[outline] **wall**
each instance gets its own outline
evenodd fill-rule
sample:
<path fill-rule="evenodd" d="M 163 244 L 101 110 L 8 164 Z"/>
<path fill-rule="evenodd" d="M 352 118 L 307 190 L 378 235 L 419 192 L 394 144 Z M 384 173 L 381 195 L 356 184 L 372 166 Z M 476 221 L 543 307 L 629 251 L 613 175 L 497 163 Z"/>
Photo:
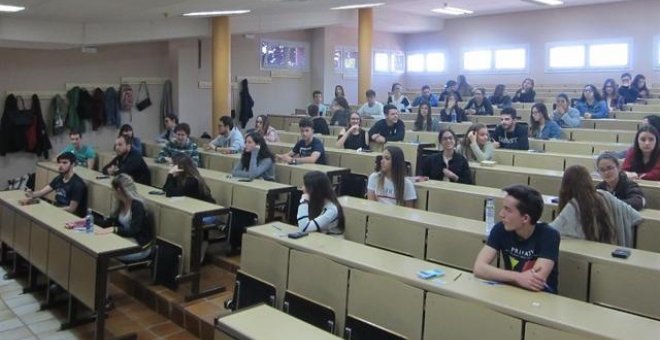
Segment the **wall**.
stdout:
<path fill-rule="evenodd" d="M 652 82 L 660 82 L 659 72 L 653 69 L 652 62 L 653 54 L 652 50 L 654 35 L 660 34 L 655 24 L 660 8 L 660 1 L 646 0 L 633 1 L 538 11 L 446 20 L 444 29 L 440 32 L 408 35 L 406 39 L 406 51 L 413 51 L 439 49 L 446 49 L 448 53 L 448 70 L 447 74 L 431 75 L 418 75 L 406 74 L 406 87 L 418 88 L 427 83 L 437 87 L 446 79 L 455 79 L 460 72 L 462 52 L 461 48 L 493 45 L 520 44 L 529 44 L 530 62 L 529 74 L 503 75 L 468 75 L 468 81 L 472 83 L 518 83 L 524 78 L 530 76 L 538 83 L 552 84 L 594 82 L 600 88 L 605 78 L 619 78 L 621 72 L 545 73 L 545 46 L 546 42 L 618 38 L 633 38 L 633 56 L 632 73 L 643 73 Z"/>

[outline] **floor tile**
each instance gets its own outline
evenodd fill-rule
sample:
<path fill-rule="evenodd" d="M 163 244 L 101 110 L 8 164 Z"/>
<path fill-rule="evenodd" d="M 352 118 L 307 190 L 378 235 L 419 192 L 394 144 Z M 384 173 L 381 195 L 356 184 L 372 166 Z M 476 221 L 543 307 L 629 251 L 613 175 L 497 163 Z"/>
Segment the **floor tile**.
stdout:
<path fill-rule="evenodd" d="M 28 325 L 28 328 L 34 333 L 38 335 L 39 334 L 47 333 L 59 330 L 61 326 L 61 324 L 58 320 L 52 319 L 50 320 L 46 320 L 42 321 L 32 324 Z"/>
<path fill-rule="evenodd" d="M 22 327 L 18 328 L 13 328 L 15 329 L 0 332 L 0 339 L 5 340 L 16 340 L 28 338 L 32 336 L 34 336 L 33 335 L 27 327 Z"/>
<path fill-rule="evenodd" d="M 155 335 L 160 336 L 165 336 L 180 332 L 182 328 L 173 323 L 169 321 L 152 327 L 149 330 L 153 332 Z"/>
<path fill-rule="evenodd" d="M 22 322 L 16 317 L 14 317 L 14 318 L 3 321 L 0 322 L 0 330 L 6 331 L 10 330 L 24 326 Z"/>
<path fill-rule="evenodd" d="M 6 305 L 10 308 L 21 307 L 19 306 L 31 304 L 38 302 L 35 297 L 29 294 L 22 294 L 20 295 L 15 296 L 8 298 L 4 298 L 4 301 Z"/>
<path fill-rule="evenodd" d="M 0 311 L 0 322 L 11 319 L 15 317 L 15 315 L 11 310 L 7 309 L 5 310 Z"/>
<path fill-rule="evenodd" d="M 19 316 L 22 322 L 28 325 L 31 324 L 47 320 L 55 319 L 55 317 L 52 312 L 48 311 L 38 311 L 34 313 L 31 313 Z"/>
<path fill-rule="evenodd" d="M 29 314 L 33 314 L 39 311 L 41 307 L 39 302 L 33 302 L 35 303 L 31 303 L 23 305 L 22 305 L 12 308 L 13 311 L 18 317 Z"/>
<path fill-rule="evenodd" d="M 39 340 L 69 340 L 78 339 L 78 338 L 74 332 L 70 330 L 66 330 L 64 331 L 59 331 L 52 333 L 47 333 L 38 335 Z"/>

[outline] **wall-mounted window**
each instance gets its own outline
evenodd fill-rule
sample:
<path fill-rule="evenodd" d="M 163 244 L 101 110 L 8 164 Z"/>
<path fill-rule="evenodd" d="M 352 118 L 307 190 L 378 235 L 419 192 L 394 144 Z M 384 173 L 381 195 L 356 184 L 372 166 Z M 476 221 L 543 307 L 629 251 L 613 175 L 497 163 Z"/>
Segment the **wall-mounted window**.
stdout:
<path fill-rule="evenodd" d="M 261 69 L 266 70 L 284 70 L 309 71 L 309 44 L 305 42 L 263 39 L 261 42 L 261 48 L 260 52 L 261 60 Z"/>
<path fill-rule="evenodd" d="M 382 50 L 376 50 L 373 54 L 373 68 L 374 72 L 379 73 L 401 73 L 405 72 L 404 62 L 405 60 L 405 55 L 402 51 Z"/>
<path fill-rule="evenodd" d="M 358 59 L 358 53 L 356 47 L 336 46 L 334 52 L 333 57 L 335 72 L 338 73 L 354 73 L 357 71 Z"/>
<path fill-rule="evenodd" d="M 383 52 L 375 52 L 374 55 L 374 71 L 377 72 L 381 72 L 385 73 L 390 71 L 390 57 L 389 53 Z"/>
<path fill-rule="evenodd" d="M 438 73 L 445 72 L 446 68 L 446 58 L 444 52 L 429 52 L 427 53 L 412 53 L 407 55 L 406 60 L 407 72 L 415 73 L 422 72 L 427 72 Z"/>
<path fill-rule="evenodd" d="M 654 39 L 655 40 L 654 49 L 654 56 L 653 60 L 654 68 L 660 70 L 660 36 L 659 36 Z"/>
<path fill-rule="evenodd" d="M 462 64 L 462 71 L 469 73 L 525 73 L 528 69 L 528 48 L 525 46 L 507 46 L 505 47 L 494 47 L 474 49 L 464 50 Z"/>
<path fill-rule="evenodd" d="M 631 53 L 632 41 L 629 39 L 620 39 L 616 40 L 608 40 L 568 42 L 557 42 L 546 44 L 546 71 L 551 72 L 599 71 L 609 70 L 618 71 L 629 70 L 631 67 Z"/>

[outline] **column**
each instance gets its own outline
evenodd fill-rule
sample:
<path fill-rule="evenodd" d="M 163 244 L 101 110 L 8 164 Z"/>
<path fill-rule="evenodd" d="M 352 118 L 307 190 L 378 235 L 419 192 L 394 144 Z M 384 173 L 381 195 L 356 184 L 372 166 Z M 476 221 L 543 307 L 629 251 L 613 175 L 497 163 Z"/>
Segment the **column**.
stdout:
<path fill-rule="evenodd" d="M 212 104 L 211 125 L 215 134 L 219 134 L 218 127 L 218 123 L 221 116 L 230 116 L 231 111 L 231 34 L 229 20 L 229 16 L 221 16 L 212 18 Z"/>
<path fill-rule="evenodd" d="M 358 15 L 359 19 L 358 26 L 358 52 L 359 56 L 358 67 L 358 102 L 360 102 L 364 97 L 367 90 L 371 88 L 372 76 L 372 57 L 373 35 L 373 8 L 364 8 L 358 10 Z"/>

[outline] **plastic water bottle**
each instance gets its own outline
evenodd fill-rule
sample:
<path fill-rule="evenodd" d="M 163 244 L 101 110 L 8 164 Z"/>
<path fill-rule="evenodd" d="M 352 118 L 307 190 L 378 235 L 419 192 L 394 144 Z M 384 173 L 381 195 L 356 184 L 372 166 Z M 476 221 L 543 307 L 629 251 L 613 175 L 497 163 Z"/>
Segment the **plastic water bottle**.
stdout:
<path fill-rule="evenodd" d="M 488 197 L 486 201 L 486 235 L 487 237 L 490 233 L 495 223 L 495 209 L 494 200 L 492 197 Z"/>
<path fill-rule="evenodd" d="M 87 214 L 85 218 L 85 232 L 89 234 L 94 232 L 94 223 L 92 209 L 90 208 L 87 209 Z"/>
<path fill-rule="evenodd" d="M 457 121 L 457 115 L 455 110 L 452 110 L 451 117 L 451 121 L 452 123 L 456 123 Z"/>

